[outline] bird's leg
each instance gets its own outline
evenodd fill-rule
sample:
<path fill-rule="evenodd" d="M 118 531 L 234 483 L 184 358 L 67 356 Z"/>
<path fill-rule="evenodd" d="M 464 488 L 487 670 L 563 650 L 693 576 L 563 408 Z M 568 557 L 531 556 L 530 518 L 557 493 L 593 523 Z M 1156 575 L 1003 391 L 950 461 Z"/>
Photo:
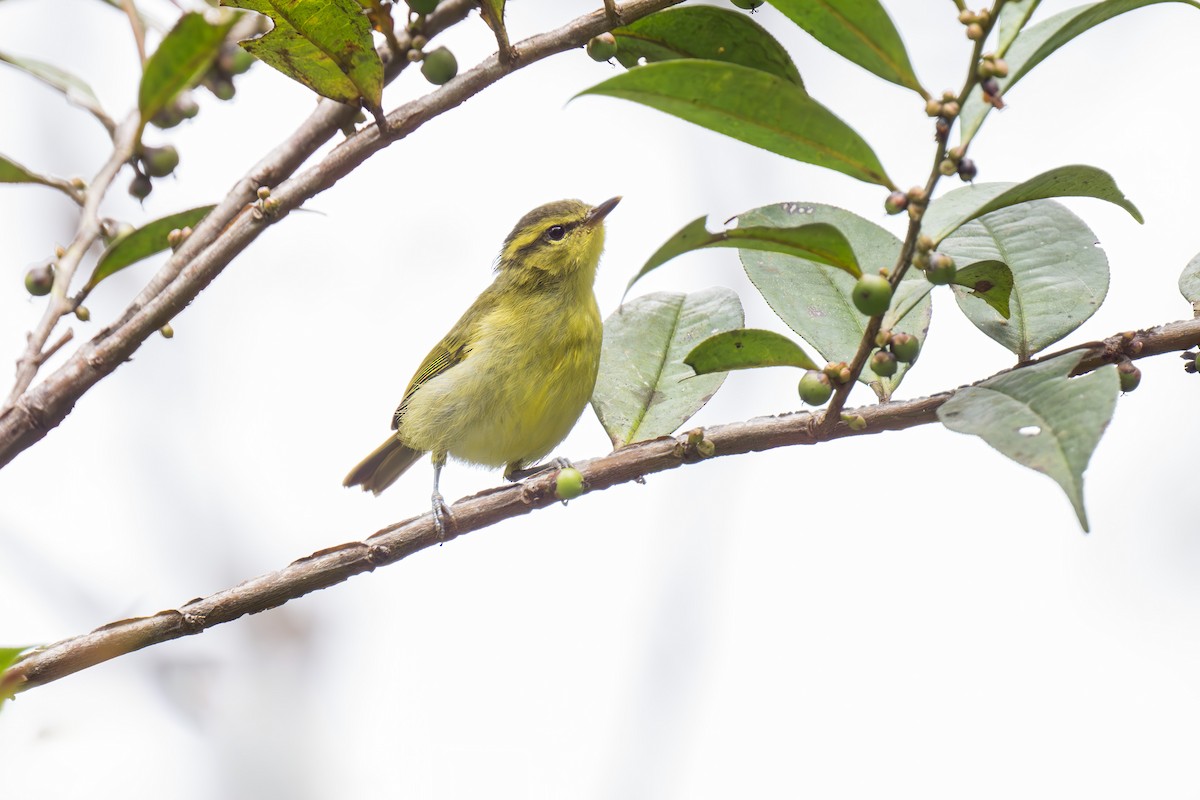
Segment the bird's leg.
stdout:
<path fill-rule="evenodd" d="M 446 452 L 433 452 L 432 461 L 434 469 L 434 483 L 432 497 L 432 511 L 439 542 L 445 539 L 446 526 L 447 520 L 453 525 L 453 518 L 451 512 L 439 490 L 440 471 L 446 462 L 447 456 Z"/>
<path fill-rule="evenodd" d="M 521 462 L 512 462 L 507 465 L 503 476 L 511 482 L 516 482 L 548 471 L 574 467 L 567 458 L 557 457 L 548 461 L 529 467 L 524 467 Z"/>

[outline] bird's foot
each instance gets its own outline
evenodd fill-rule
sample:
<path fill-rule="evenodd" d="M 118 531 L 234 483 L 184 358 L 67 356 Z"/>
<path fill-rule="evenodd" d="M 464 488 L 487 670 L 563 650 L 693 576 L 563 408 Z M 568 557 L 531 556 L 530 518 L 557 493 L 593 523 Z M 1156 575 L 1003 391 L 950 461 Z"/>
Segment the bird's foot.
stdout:
<path fill-rule="evenodd" d="M 504 477 L 511 482 L 515 482 L 553 470 L 559 470 L 574 466 L 570 460 L 562 457 L 557 457 L 548 461 L 529 467 L 520 467 L 517 463 L 509 464 L 504 473 Z"/>
<path fill-rule="evenodd" d="M 447 529 L 447 524 L 454 526 L 454 519 L 450 509 L 440 492 L 435 491 L 432 496 L 432 510 L 438 542 L 440 543 L 444 541 Z"/>

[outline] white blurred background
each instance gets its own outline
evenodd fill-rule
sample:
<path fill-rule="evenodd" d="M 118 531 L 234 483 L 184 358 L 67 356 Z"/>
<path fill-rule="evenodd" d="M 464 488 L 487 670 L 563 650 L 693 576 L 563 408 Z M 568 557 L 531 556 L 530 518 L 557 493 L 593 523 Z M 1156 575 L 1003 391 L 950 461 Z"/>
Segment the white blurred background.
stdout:
<path fill-rule="evenodd" d="M 1173 355 L 1142 361 L 1143 388 L 1123 398 L 1087 474 L 1088 537 L 1057 486 L 972 439 L 937 427 L 706 462 L 495 526 L 268 613 L 118 659 L 22 695 L 0 713 L 0 779 L 11 796 L 158 798 L 695 798 L 809 796 L 828 798 L 1195 797 L 1200 736 L 1200 536 L 1194 495 L 1199 383 Z M 883 189 L 766 153 L 628 102 L 572 95 L 614 73 L 578 50 L 527 68 L 382 153 L 261 238 L 174 322 L 175 339 L 153 338 L 42 441 L 0 471 L 0 644 L 44 643 L 210 593 L 427 509 L 431 468 L 424 462 L 379 499 L 340 487 L 343 474 L 379 441 L 414 367 L 488 280 L 501 240 L 524 211 L 550 199 L 626 197 L 612 217 L 596 293 L 607 316 L 631 275 L 670 234 L 701 213 L 715 220 L 783 200 L 832 202 L 899 232 L 903 220 L 882 215 Z M 972 149 L 982 180 L 1020 180 L 1062 163 L 1090 163 L 1110 171 L 1147 217 L 1144 227 L 1101 201 L 1067 201 L 1095 230 L 1113 265 L 1108 303 L 1065 344 L 1190 316 L 1175 279 L 1200 246 L 1195 46 L 1200 14 L 1179 3 L 1123 15 L 1056 54 L 1011 92 L 1009 110 L 991 116 Z M 231 104 L 197 91 L 199 118 L 146 140 L 177 145 L 183 162 L 141 208 L 118 188 L 104 212 L 137 223 L 215 200 L 312 109 L 311 93 L 261 65 L 240 80 Z M 932 153 L 931 126 L 916 96 L 843 62 L 766 6 L 755 17 L 790 48 L 811 93 L 858 129 L 902 187 L 923 182 Z M 95 0 L 8 0 L 0 5 L 0 50 L 53 62 L 86 77 L 115 116 L 135 102 L 136 58 L 124 16 Z M 102 128 L 25 75 L 0 68 L 0 152 L 38 171 L 91 177 L 107 153 Z M 20 287 L 24 270 L 72 237 L 73 206 L 44 188 L 0 187 L 0 362 L 13 364 L 43 307 Z M 966 323 L 947 292 L 937 292 L 930 341 L 898 396 L 919 396 L 975 380 L 1011 364 L 1011 355 Z M 960 86 L 970 48 L 950 2 L 890 1 L 922 82 L 932 91 Z M 644 281 L 637 291 L 730 286 L 742 296 L 749 325 L 782 329 L 727 250 L 685 256 Z M 712 424 L 797 408 L 795 370 L 735 373 L 694 423 Z M 509 4 L 509 30 L 518 39 L 594 9 L 599 0 L 523 0 Z M 89 301 L 93 322 L 74 326 L 86 338 L 117 313 L 155 267 L 145 262 L 102 284 Z M 491 34 L 476 15 L 443 37 L 465 70 L 495 49 Z M 559 452 L 577 459 L 606 453 L 609 442 L 590 409 Z M 500 475 L 451 463 L 441 485 L 449 500 L 499 483 Z M 411 69 L 384 93 L 388 109 L 431 88 Z M 1039 19 L 1073 4 L 1046 0 Z M 167 3 L 146 8 L 169 20 Z"/>

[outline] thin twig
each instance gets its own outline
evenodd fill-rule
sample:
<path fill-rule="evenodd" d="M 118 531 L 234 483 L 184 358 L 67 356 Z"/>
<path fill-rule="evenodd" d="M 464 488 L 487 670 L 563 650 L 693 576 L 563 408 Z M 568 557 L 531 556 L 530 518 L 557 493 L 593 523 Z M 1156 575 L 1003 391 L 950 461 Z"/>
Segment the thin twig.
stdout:
<path fill-rule="evenodd" d="M 34 650 L 17 661 L 0 679 L 0 695 L 34 688 L 103 662 L 155 644 L 198 633 L 249 614 L 258 613 L 401 559 L 441 542 L 429 513 L 385 527 L 362 541 L 333 546 L 297 560 L 283 569 L 256 577 L 218 593 L 151 616 L 116 621 L 91 632 Z M 885 403 L 854 409 L 866 424 L 858 431 L 843 423 L 828 429 L 817 424 L 818 416 L 799 412 L 704 428 L 702 437 L 713 444 L 713 458 L 917 427 L 937 421 L 937 411 L 958 389 L 919 399 Z M 688 434 L 637 443 L 606 456 L 576 463 L 590 494 L 705 459 Z M 451 506 L 455 524 L 444 542 L 555 503 L 556 473 L 551 472 L 520 484 L 506 484 L 463 499 Z M 1128 358 L 1134 359 L 1182 350 L 1200 344 L 1200 319 L 1175 322 L 1146 331 L 1121 333 L 1090 345 L 1075 374 Z"/>
<path fill-rule="evenodd" d="M 121 0 L 121 5 L 128 18 L 139 56 L 140 64 L 145 65 L 147 58 L 145 43 L 145 31 L 141 17 L 136 8 L 132 0 Z"/>

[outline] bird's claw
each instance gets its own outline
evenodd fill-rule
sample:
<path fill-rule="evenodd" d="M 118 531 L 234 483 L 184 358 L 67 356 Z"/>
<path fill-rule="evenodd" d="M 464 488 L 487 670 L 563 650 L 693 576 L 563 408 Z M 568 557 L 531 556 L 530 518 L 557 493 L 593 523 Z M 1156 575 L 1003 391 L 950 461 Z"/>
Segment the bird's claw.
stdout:
<path fill-rule="evenodd" d="M 451 526 L 454 524 L 453 516 L 449 507 L 440 492 L 434 492 L 432 496 L 432 510 L 438 542 L 444 542 L 448 522 Z"/>

